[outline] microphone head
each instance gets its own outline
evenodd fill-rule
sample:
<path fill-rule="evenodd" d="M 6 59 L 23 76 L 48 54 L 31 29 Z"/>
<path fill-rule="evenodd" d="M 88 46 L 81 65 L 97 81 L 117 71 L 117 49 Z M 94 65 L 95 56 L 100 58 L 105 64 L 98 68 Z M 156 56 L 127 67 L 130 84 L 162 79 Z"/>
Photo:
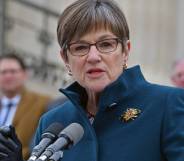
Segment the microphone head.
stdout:
<path fill-rule="evenodd" d="M 0 133 L 1 133 L 6 136 L 9 136 L 11 134 L 11 130 L 9 126 L 0 126 Z"/>
<path fill-rule="evenodd" d="M 62 131 L 64 127 L 63 126 L 61 123 L 55 122 L 56 123 L 51 123 L 53 124 L 49 125 L 49 127 L 45 129 L 41 137 L 43 138 L 41 139 L 45 138 L 49 137 L 47 136 L 50 135 L 48 136 L 53 135 L 53 137 L 57 137 L 58 135 L 61 131 L 61 129 Z"/>
<path fill-rule="evenodd" d="M 78 123 L 72 123 L 68 126 L 62 131 L 61 132 L 59 135 L 59 136 L 66 135 L 70 138 L 69 139 L 73 142 L 73 146 L 74 145 L 80 141 L 83 136 L 84 132 L 84 130 L 82 126 Z"/>

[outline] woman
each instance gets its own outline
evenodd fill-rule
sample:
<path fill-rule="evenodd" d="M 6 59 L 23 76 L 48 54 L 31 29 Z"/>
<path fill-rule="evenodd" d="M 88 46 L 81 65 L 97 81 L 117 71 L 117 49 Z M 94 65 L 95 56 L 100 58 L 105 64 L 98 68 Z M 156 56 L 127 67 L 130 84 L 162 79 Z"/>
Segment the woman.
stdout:
<path fill-rule="evenodd" d="M 62 161 L 158 161 L 183 161 L 184 155 L 184 91 L 180 89 L 176 89 L 157 85 L 149 83 L 144 79 L 139 66 L 127 69 L 126 66 L 130 50 L 129 29 L 124 15 L 115 2 L 108 0 L 78 0 L 65 9 L 60 17 L 57 30 L 59 43 L 61 47 L 61 56 L 69 73 L 76 81 L 66 89 L 61 89 L 61 92 L 67 96 L 69 100 L 61 106 L 49 112 L 41 118 L 36 137 L 36 145 L 41 139 L 41 135 L 46 128 L 54 122 L 59 122 L 66 126 L 73 122 L 81 124 L 84 129 L 84 135 L 81 141 L 69 150 L 65 150 Z"/>

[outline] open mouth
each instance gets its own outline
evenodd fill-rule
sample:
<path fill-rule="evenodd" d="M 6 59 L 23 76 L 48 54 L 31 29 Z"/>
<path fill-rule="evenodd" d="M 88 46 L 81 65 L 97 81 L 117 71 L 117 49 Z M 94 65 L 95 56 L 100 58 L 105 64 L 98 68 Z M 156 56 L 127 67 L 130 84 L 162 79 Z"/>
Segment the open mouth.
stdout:
<path fill-rule="evenodd" d="M 95 78 L 101 76 L 105 71 L 101 69 L 97 68 L 95 69 L 91 69 L 87 71 L 88 76 L 91 77 Z"/>
<path fill-rule="evenodd" d="M 104 70 L 97 68 L 95 69 L 91 69 L 86 72 L 90 74 L 93 73 L 97 73 L 104 72 Z"/>

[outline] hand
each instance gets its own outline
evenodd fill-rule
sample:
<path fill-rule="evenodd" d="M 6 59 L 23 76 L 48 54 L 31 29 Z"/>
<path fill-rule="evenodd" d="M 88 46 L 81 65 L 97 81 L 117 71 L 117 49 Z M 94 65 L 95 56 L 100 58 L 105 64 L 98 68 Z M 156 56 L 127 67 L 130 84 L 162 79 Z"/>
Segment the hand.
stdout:
<path fill-rule="evenodd" d="M 2 126 L 4 127 L 0 127 L 0 161 L 23 161 L 22 152 L 22 147 L 21 143 L 18 138 L 15 132 L 15 128 L 12 126 Z"/>

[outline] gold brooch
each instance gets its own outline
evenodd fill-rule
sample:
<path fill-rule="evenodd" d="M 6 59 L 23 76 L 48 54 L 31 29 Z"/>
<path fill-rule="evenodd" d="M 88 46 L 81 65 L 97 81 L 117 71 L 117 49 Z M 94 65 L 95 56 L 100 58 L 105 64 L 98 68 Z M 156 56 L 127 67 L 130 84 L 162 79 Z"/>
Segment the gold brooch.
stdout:
<path fill-rule="evenodd" d="M 133 120 L 138 117 L 138 116 L 141 112 L 141 110 L 139 109 L 133 108 L 129 108 L 120 116 L 120 120 L 126 122 L 131 121 L 129 120 Z"/>

